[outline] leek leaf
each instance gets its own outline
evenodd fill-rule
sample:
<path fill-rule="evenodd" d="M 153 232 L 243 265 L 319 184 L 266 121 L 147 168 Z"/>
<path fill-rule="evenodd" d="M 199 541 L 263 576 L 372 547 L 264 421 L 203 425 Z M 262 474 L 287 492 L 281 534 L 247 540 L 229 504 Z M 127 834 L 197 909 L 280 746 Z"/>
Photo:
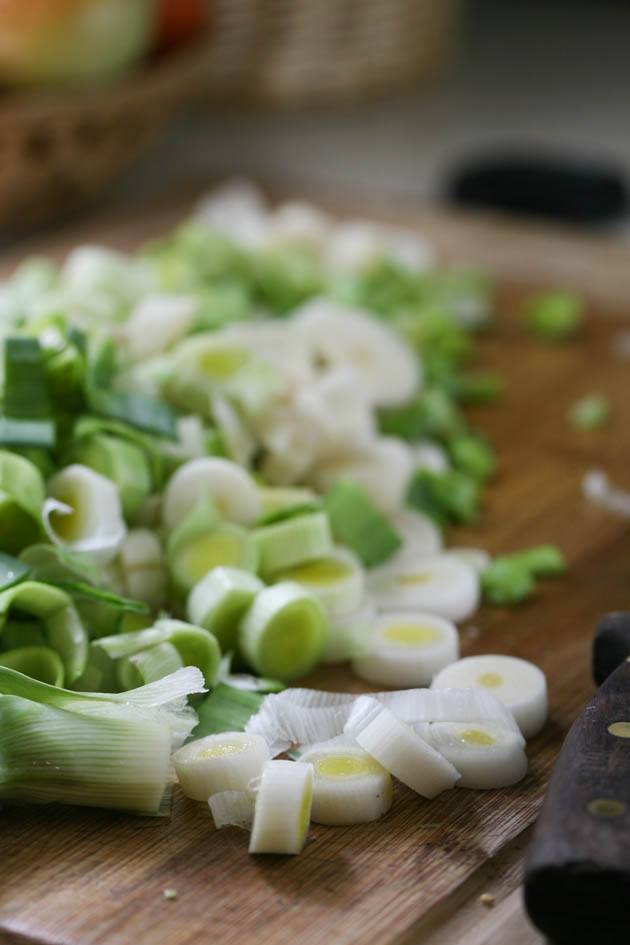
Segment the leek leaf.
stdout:
<path fill-rule="evenodd" d="M 221 682 L 197 707 L 199 722 L 192 734 L 192 738 L 199 738 L 208 735 L 228 731 L 244 731 L 246 724 L 250 717 L 258 711 L 265 697 L 264 693 L 234 688 Z"/>

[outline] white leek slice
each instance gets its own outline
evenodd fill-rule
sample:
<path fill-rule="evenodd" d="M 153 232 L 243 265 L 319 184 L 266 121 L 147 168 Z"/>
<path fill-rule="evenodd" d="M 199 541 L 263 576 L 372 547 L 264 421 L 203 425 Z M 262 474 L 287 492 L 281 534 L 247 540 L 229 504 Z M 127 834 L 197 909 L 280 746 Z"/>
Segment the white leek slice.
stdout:
<path fill-rule="evenodd" d="M 264 587 L 262 581 L 254 575 L 241 569 L 225 567 L 218 567 L 213 569 L 197 582 L 190 593 L 187 604 L 187 613 L 191 622 L 211 631 L 216 637 L 223 653 L 234 651 L 236 647 L 239 622 L 245 612 L 252 603 L 255 597 Z"/>
<path fill-rule="evenodd" d="M 532 663 L 516 657 L 501 655 L 482 655 L 464 658 L 442 670 L 433 681 L 432 687 L 459 686 L 476 687 L 487 691 L 509 708 L 525 737 L 530 738 L 538 733 L 547 720 L 547 685 L 544 673 Z"/>
<path fill-rule="evenodd" d="M 358 746 L 344 745 L 334 742 L 309 749 L 300 756 L 299 763 L 311 764 L 314 772 L 314 785 L 311 818 L 314 822 L 329 825 L 347 825 L 370 822 L 378 819 L 389 810 L 392 800 L 392 784 L 390 774 L 371 756 Z"/>
<path fill-rule="evenodd" d="M 253 535 L 260 553 L 260 570 L 263 576 L 274 576 L 289 568 L 319 559 L 327 556 L 332 552 L 333 544 L 328 515 L 324 512 L 315 512 L 291 518 L 255 529 Z"/>
<path fill-rule="evenodd" d="M 89 468 L 78 464 L 72 464 L 53 476 L 48 483 L 49 498 L 45 500 L 42 511 L 43 523 L 47 534 L 52 542 L 73 552 L 86 554 L 104 564 L 112 560 L 118 552 L 126 533 L 118 490 L 110 480 Z"/>
<path fill-rule="evenodd" d="M 127 533 L 121 547 L 118 560 L 121 568 L 121 574 L 125 593 L 131 598 L 144 601 L 155 611 L 165 604 L 167 587 L 167 574 L 164 564 L 161 544 L 156 534 L 147 528 L 134 528 Z"/>
<path fill-rule="evenodd" d="M 328 631 L 322 661 L 326 663 L 337 663 L 353 659 L 365 651 L 369 643 L 372 627 L 376 617 L 376 610 L 370 600 L 365 600 L 359 607 L 350 612 L 330 617 Z"/>
<path fill-rule="evenodd" d="M 292 201 L 283 203 L 271 214 L 269 238 L 272 243 L 279 244 L 296 244 L 315 250 L 322 250 L 332 228 L 332 221 L 328 215 L 320 209 L 307 203 Z"/>
<path fill-rule="evenodd" d="M 470 566 L 477 574 L 481 574 L 491 563 L 492 559 L 489 553 L 482 549 L 471 547 L 450 547 L 447 552 L 448 554 Z"/>
<path fill-rule="evenodd" d="M 336 737 L 342 733 L 346 724 L 352 730 L 355 718 L 362 718 L 366 699 L 370 707 L 374 701 L 387 707 L 399 718 L 409 724 L 438 721 L 453 722 L 466 722 L 473 720 L 495 722 L 519 734 L 519 728 L 510 710 L 487 690 L 475 688 L 461 689 L 416 689 L 375 693 L 370 696 L 357 696 L 346 693 L 334 693 L 302 688 L 289 688 L 280 693 L 268 695 L 257 713 L 248 720 L 246 730 L 264 736 L 271 748 L 273 754 L 277 754 L 296 744 L 310 745 Z"/>
<path fill-rule="evenodd" d="M 318 599 L 298 585 L 291 582 L 281 582 L 260 592 L 241 622 L 239 633 L 239 645 L 244 656 L 258 674 L 281 680 L 297 678 L 311 670 L 320 658 L 325 643 L 326 627 L 326 615 Z"/>
<path fill-rule="evenodd" d="M 391 225 L 365 220 L 351 220 L 339 224 L 335 227 L 326 245 L 326 259 L 329 265 L 334 271 L 350 272 L 360 272 L 380 260 L 390 259 L 402 267 L 414 271 L 421 271 L 427 268 L 433 260 L 433 252 L 429 242 L 412 230 Z"/>
<path fill-rule="evenodd" d="M 229 457 L 243 467 L 249 467 L 257 449 L 256 441 L 237 411 L 227 398 L 218 393 L 212 396 L 212 414 L 221 436 L 222 441 Z"/>
<path fill-rule="evenodd" d="M 477 789 L 490 789 L 510 786 L 521 780 L 527 772 L 527 758 L 523 749 L 522 739 L 515 733 L 495 723 L 470 721 L 457 723 L 431 723 L 428 735 L 428 742 L 458 769 L 461 777 L 456 786 Z"/>
<path fill-rule="evenodd" d="M 439 474 L 448 470 L 451 466 L 446 450 L 438 444 L 428 440 L 418 442 L 411 444 L 412 452 L 416 468 L 425 469 Z"/>
<path fill-rule="evenodd" d="M 293 581 L 303 586 L 317 596 L 326 609 L 331 619 L 354 611 L 361 605 L 365 594 L 365 573 L 359 558 L 347 548 L 335 547 L 324 557 L 299 564 L 285 570 L 276 575 L 276 579 Z"/>
<path fill-rule="evenodd" d="M 251 791 L 229 790 L 210 795 L 208 803 L 216 830 L 226 826 L 235 826 L 245 829 L 250 829 L 253 820 L 254 804 L 254 795 Z"/>
<path fill-rule="evenodd" d="M 365 726 L 358 726 L 353 733 L 359 745 L 397 778 L 422 796 L 431 799 L 443 791 L 452 788 L 459 778 L 459 772 L 451 763 L 413 731 L 411 727 L 397 718 L 390 710 L 380 706 L 378 712 L 366 721 Z"/>
<path fill-rule="evenodd" d="M 404 509 L 389 517 L 391 524 L 403 541 L 402 547 L 388 563 L 388 566 L 408 560 L 416 560 L 422 557 L 432 557 L 438 555 L 442 549 L 443 543 L 441 532 L 432 519 L 420 512 L 410 509 Z"/>
<path fill-rule="evenodd" d="M 446 619 L 428 614 L 401 612 L 394 612 L 382 615 L 374 622 L 366 651 L 353 660 L 353 672 L 370 683 L 404 687 L 419 687 L 429 685 L 436 674 L 459 657 L 459 638 L 455 625 Z"/>
<path fill-rule="evenodd" d="M 251 525 L 260 516 L 260 502 L 256 485 L 248 473 L 235 462 L 218 457 L 206 457 L 189 461 L 180 467 L 171 478 L 165 491 L 163 507 L 163 520 L 168 529 L 172 529 L 186 518 L 200 501 L 207 500 L 212 502 L 221 516 L 238 524 Z"/>
<path fill-rule="evenodd" d="M 395 437 L 377 437 L 370 444 L 361 450 L 330 458 L 318 463 L 309 475 L 309 480 L 314 487 L 323 493 L 329 491 L 339 479 L 352 480 L 362 487 L 374 504 L 387 516 L 399 511 L 403 503 L 410 477 L 414 468 L 413 459 L 407 445 L 401 440 Z"/>
<path fill-rule="evenodd" d="M 327 366 L 350 366 L 359 376 L 362 390 L 370 402 L 377 406 L 395 406 L 409 400 L 419 388 L 421 381 L 421 369 L 418 357 L 396 332 L 370 314 L 324 298 L 318 298 L 305 303 L 293 316 L 290 324 L 310 344 L 315 360 L 323 360 Z"/>
<path fill-rule="evenodd" d="M 123 339 L 130 357 L 134 360 L 141 360 L 166 351 L 187 334 L 194 324 L 199 304 L 193 296 L 149 295 L 138 302 L 132 310 L 123 330 Z"/>
<path fill-rule="evenodd" d="M 368 589 L 379 610 L 402 609 L 417 610 L 436 614 L 456 622 L 466 619 L 477 609 L 480 594 L 479 576 L 467 563 L 445 554 L 429 558 L 410 559 L 391 565 L 386 564 L 373 570 L 368 577 Z"/>
<path fill-rule="evenodd" d="M 264 768 L 256 796 L 254 816 L 249 848 L 250 853 L 296 854 L 301 851 L 306 840 L 310 820 L 313 791 L 313 770 L 311 766 L 289 761 L 270 761 Z"/>
<path fill-rule="evenodd" d="M 630 493 L 626 490 L 617 487 L 612 484 L 607 473 L 600 469 L 592 469 L 584 476 L 582 487 L 584 496 L 595 504 L 625 517 L 630 517 Z"/>
<path fill-rule="evenodd" d="M 369 447 L 376 434 L 374 411 L 362 390 L 361 379 L 352 368 L 346 366 L 333 368 L 298 389 L 293 405 L 296 414 L 302 423 L 315 432 L 317 437 L 317 459 L 321 462 L 324 458 Z"/>
<path fill-rule="evenodd" d="M 311 489 L 292 487 L 260 487 L 258 491 L 261 504 L 261 510 L 262 516 L 267 516 L 278 511 L 297 506 L 314 502 L 317 498 L 316 494 Z"/>
<path fill-rule="evenodd" d="M 181 787 L 185 794 L 194 800 L 207 801 L 212 795 L 225 791 L 246 791 L 251 780 L 259 776 L 270 757 L 266 742 L 262 737 L 241 732 L 223 732 L 192 741 L 173 754 L 173 761 Z"/>
<path fill-rule="evenodd" d="M 201 199 L 196 212 L 197 219 L 209 228 L 225 235 L 238 244 L 250 249 L 260 248 L 266 241 L 269 224 L 268 220 L 269 216 L 263 195 L 258 188 L 247 180 L 230 180 Z"/>

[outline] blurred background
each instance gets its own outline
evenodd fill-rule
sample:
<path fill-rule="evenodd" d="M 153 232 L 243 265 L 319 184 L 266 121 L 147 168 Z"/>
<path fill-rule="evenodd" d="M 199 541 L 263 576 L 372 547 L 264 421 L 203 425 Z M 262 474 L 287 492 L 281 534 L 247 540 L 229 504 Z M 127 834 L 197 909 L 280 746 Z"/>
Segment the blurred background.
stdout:
<path fill-rule="evenodd" d="M 625 229 L 625 179 L 630 177 L 630 122 L 628 118 L 630 4 L 608 0 L 45 0 L 0 0 L 0 155 L 0 231 L 4 239 L 105 207 L 131 208 L 188 185 L 226 175 L 254 176 L 300 190 L 350 195 L 379 204 L 391 200 L 424 203 L 456 199 L 514 210 L 514 189 L 531 194 L 518 210 Z M 552 197 L 565 186 L 564 205 Z M 551 203 L 535 199 L 548 188 Z"/>

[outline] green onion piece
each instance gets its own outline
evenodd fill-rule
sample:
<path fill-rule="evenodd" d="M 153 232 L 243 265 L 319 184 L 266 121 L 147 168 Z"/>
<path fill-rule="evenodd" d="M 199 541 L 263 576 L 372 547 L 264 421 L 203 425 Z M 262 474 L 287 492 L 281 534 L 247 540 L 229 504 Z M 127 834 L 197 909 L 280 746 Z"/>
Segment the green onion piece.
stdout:
<path fill-rule="evenodd" d="M 257 525 L 261 526 L 274 524 L 305 515 L 320 512 L 322 509 L 322 502 L 310 501 L 289 506 L 275 510 L 264 515 L 258 520 Z"/>
<path fill-rule="evenodd" d="M 524 551 L 518 552 L 511 557 L 526 567 L 531 575 L 535 577 L 555 577 L 566 573 L 567 567 L 566 558 L 560 549 L 552 545 L 542 545 Z"/>
<path fill-rule="evenodd" d="M 406 502 L 412 507 L 427 514 L 443 527 L 451 523 L 470 523 L 477 518 L 479 504 L 479 487 L 477 481 L 470 476 L 458 470 L 451 470 L 441 473 L 437 473 L 424 469 L 416 471 L 409 484 Z"/>
<path fill-rule="evenodd" d="M 281 582 L 260 592 L 243 618 L 239 630 L 239 647 L 249 664 L 258 674 L 275 678 L 283 681 L 295 679 L 305 675 L 315 666 L 322 654 L 327 632 L 327 623 L 324 610 L 316 597 L 297 584 L 290 582 Z"/>
<path fill-rule="evenodd" d="M 100 415 L 126 423 L 145 432 L 175 440 L 177 436 L 176 429 L 176 415 L 170 406 L 165 403 L 140 394 L 99 388 L 93 386 L 88 389 L 88 402 L 91 410 Z"/>
<path fill-rule="evenodd" d="M 530 571 L 526 565 L 515 556 L 497 556 L 489 566 L 481 574 L 481 585 L 484 598 L 491 603 L 500 606 L 513 606 L 531 597 L 534 591 L 534 580 Z"/>
<path fill-rule="evenodd" d="M 264 585 L 260 579 L 247 571 L 226 567 L 217 567 L 210 571 L 195 584 L 189 596 L 187 604 L 187 613 L 190 620 L 195 624 L 211 631 L 217 639 L 223 654 L 236 650 L 238 628 L 240 620 Z"/>
<path fill-rule="evenodd" d="M 41 473 L 29 460 L 8 451 L 0 450 L 0 544 L 3 550 L 10 553 L 18 552 L 38 539 L 41 533 L 40 520 L 41 510 L 45 497 L 45 488 Z"/>
<path fill-rule="evenodd" d="M 379 411 L 379 426 L 383 433 L 409 440 L 428 438 L 439 438 L 456 435 L 463 431 L 465 425 L 462 416 L 451 398 L 442 390 L 435 388 L 429 388 L 424 391 L 412 402 L 399 408 L 392 408 Z"/>
<path fill-rule="evenodd" d="M 226 731 L 243 731 L 250 717 L 258 711 L 265 697 L 265 693 L 236 688 L 221 682 L 197 707 L 199 722 L 191 735 L 195 739 Z"/>
<path fill-rule="evenodd" d="M 367 495 L 358 485 L 351 481 L 340 481 L 328 492 L 324 503 L 335 539 L 353 550 L 367 567 L 382 563 L 392 556 L 402 545 L 402 539 L 371 502 Z"/>
<path fill-rule="evenodd" d="M 119 661 L 117 665 L 117 680 L 121 691 L 131 690 L 160 679 L 175 671 L 184 665 L 178 650 L 170 642 L 163 642 Z"/>
<path fill-rule="evenodd" d="M 9 652 L 0 654 L 0 665 L 10 668 L 53 686 L 64 686 L 64 667 L 61 659 L 56 651 L 46 646 L 25 646 L 13 649 Z"/>
<path fill-rule="evenodd" d="M 205 519 L 202 508 L 197 517 L 192 513 L 173 531 L 167 543 L 166 554 L 174 586 L 179 593 L 187 594 L 202 577 L 215 567 L 228 567 L 255 572 L 259 562 L 259 551 L 252 534 L 243 528 L 232 523 L 223 523 L 210 525 L 211 511 Z"/>
<path fill-rule="evenodd" d="M 30 567 L 22 561 L 3 552 L 0 552 L 0 592 L 14 585 L 27 578 L 30 573 Z"/>
<path fill-rule="evenodd" d="M 153 485 L 150 467 L 145 452 L 137 445 L 121 438 L 104 434 L 97 434 L 78 442 L 73 452 L 73 460 L 91 468 L 111 480 L 118 488 L 125 518 L 129 520 L 136 515 L 151 492 Z"/>
<path fill-rule="evenodd" d="M 477 480 L 483 481 L 492 475 L 495 469 L 495 460 L 493 450 L 481 437 L 468 434 L 455 437 L 448 442 L 448 450 L 453 463 L 458 469 Z"/>
<path fill-rule="evenodd" d="M 588 430 L 601 426 L 607 420 L 610 410 L 610 404 L 608 399 L 604 394 L 593 393 L 582 398 L 575 403 L 571 408 L 569 412 L 569 418 L 571 423 L 579 429 Z"/>
<path fill-rule="evenodd" d="M 264 577 L 293 566 L 326 556 L 332 549 L 333 545 L 329 519 L 327 513 L 318 511 L 281 521 L 277 523 L 254 529 L 252 533 L 260 554 L 260 570 Z"/>
<path fill-rule="evenodd" d="M 7 337 L 4 350 L 5 364 L 3 406 L 0 421 L 0 443 L 12 446 L 52 447 L 55 442 L 55 427 L 51 417 L 52 408 L 44 374 L 42 352 L 37 339 L 25 336 Z"/>
<path fill-rule="evenodd" d="M 88 650 L 88 637 L 78 614 L 72 605 L 70 597 L 59 588 L 35 581 L 24 581 L 0 593 L 0 627 L 3 626 L 10 612 L 14 610 L 40 619 L 43 623 L 48 644 L 59 653 L 64 665 L 67 682 L 72 683 L 81 675 L 87 662 Z"/>
<path fill-rule="evenodd" d="M 466 404 L 483 404 L 497 401 L 502 397 L 504 390 L 504 382 L 500 376 L 492 373 L 482 372 L 462 372 L 456 376 L 454 393 L 459 401 Z"/>
<path fill-rule="evenodd" d="M 546 340 L 555 342 L 564 340 L 572 336 L 578 328 L 582 320 L 584 307 L 582 299 L 578 296 L 569 292 L 549 292 L 540 294 L 529 300 L 526 309 L 526 321 L 528 330 Z"/>

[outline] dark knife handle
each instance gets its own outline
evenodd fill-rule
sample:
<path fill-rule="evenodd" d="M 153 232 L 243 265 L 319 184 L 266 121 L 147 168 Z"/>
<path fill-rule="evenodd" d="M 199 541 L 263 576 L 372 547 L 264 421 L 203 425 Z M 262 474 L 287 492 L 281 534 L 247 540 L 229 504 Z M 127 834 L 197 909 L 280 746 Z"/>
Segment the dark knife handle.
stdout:
<path fill-rule="evenodd" d="M 558 945 L 630 945 L 630 661 L 624 661 L 595 694 L 569 732 L 554 770 L 530 850 L 525 873 L 525 902 L 532 921 Z"/>

